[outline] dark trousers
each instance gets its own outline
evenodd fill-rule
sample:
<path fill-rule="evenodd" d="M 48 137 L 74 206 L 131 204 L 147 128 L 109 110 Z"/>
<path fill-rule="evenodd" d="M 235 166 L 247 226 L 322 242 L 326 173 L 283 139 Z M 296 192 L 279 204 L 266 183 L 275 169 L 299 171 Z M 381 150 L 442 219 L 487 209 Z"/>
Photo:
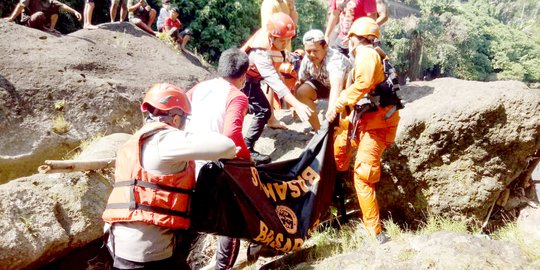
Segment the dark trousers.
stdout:
<path fill-rule="evenodd" d="M 201 239 L 202 234 L 187 230 L 177 230 L 175 233 L 174 247 L 173 256 L 159 261 L 143 262 L 136 262 L 121 258 L 115 255 L 113 250 L 107 250 L 110 255 L 108 258 L 99 258 L 92 264 L 101 262 L 102 264 L 106 263 L 113 266 L 112 269 L 135 269 L 158 270 L 188 270 L 192 268 L 188 263 L 188 256 L 192 255 L 191 252 L 193 251 L 195 243 Z M 111 238 L 114 243 L 114 237 L 107 232 L 103 239 Z M 106 241 L 101 249 L 106 249 Z M 238 255 L 238 249 L 235 254 Z M 233 261 L 236 260 L 236 255 Z M 111 262 L 105 262 L 109 260 Z"/>
<path fill-rule="evenodd" d="M 42 11 L 32 14 L 29 18 L 28 17 L 26 23 L 25 21 L 26 26 L 44 31 L 46 30 L 47 22 L 47 17 L 44 12 L 40 12 Z"/>
<path fill-rule="evenodd" d="M 254 81 L 247 81 L 244 87 L 240 90 L 248 97 L 249 107 L 248 113 L 253 114 L 253 118 L 251 122 L 250 126 L 245 137 L 245 142 L 248 149 L 253 150 L 254 146 L 256 142 L 260 137 L 263 131 L 266 124 L 271 116 L 271 111 L 270 104 L 261 88 L 260 82 Z"/>
<path fill-rule="evenodd" d="M 240 240 L 237 238 L 233 238 L 225 236 L 218 236 L 218 247 L 216 253 L 216 259 L 215 270 L 224 270 L 231 269 L 234 265 L 238 255 L 240 247 Z"/>

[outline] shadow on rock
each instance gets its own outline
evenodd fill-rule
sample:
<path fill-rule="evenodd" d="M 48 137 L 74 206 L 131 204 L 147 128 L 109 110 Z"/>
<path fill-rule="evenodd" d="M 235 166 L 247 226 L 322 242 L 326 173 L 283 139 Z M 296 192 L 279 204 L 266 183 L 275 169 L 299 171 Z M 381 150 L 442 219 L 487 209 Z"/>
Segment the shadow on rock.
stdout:
<path fill-rule="evenodd" d="M 434 88 L 430 86 L 407 85 L 403 85 L 398 93 L 398 94 L 401 98 L 404 105 L 406 106 L 406 104 L 422 98 L 429 95 L 433 94 L 434 90 Z"/>
<path fill-rule="evenodd" d="M 0 96 L 2 96 L 0 110 L 1 115 L 2 113 L 2 118 L 0 119 L 0 123 L 6 121 L 11 118 L 17 118 L 28 113 L 29 112 L 29 108 L 27 103 L 21 95 L 17 91 L 14 85 L 7 79 L 4 76 L 0 75 Z"/>
<path fill-rule="evenodd" d="M 138 28 L 138 27 L 128 22 L 117 22 L 113 23 L 107 23 L 101 24 L 99 25 L 99 29 L 109 30 L 110 31 L 115 32 L 119 32 L 131 35 L 136 37 L 151 36 L 153 35 L 151 35 Z"/>

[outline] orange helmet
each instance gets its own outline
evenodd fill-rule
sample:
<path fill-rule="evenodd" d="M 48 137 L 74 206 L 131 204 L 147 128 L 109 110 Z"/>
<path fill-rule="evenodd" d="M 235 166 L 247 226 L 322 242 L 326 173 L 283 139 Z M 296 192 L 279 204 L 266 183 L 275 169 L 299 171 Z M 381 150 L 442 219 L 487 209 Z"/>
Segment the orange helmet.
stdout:
<path fill-rule="evenodd" d="M 141 105 L 141 111 L 144 112 L 148 111 L 148 107 L 149 105 L 160 110 L 165 111 L 169 111 L 173 109 L 179 109 L 186 114 L 191 114 L 191 108 L 190 103 L 186 95 L 182 89 L 174 85 L 167 83 L 160 83 L 152 86 L 146 94 L 143 101 Z"/>
<path fill-rule="evenodd" d="M 294 37 L 296 33 L 295 29 L 295 25 L 291 17 L 283 12 L 275 13 L 269 18 L 267 24 L 267 30 L 270 35 L 274 37 L 281 38 L 290 38 Z"/>
<path fill-rule="evenodd" d="M 360 36 L 370 39 L 379 38 L 380 34 L 379 27 L 375 20 L 369 17 L 362 17 L 354 21 L 348 33 L 348 37 L 349 37 L 353 35 Z"/>

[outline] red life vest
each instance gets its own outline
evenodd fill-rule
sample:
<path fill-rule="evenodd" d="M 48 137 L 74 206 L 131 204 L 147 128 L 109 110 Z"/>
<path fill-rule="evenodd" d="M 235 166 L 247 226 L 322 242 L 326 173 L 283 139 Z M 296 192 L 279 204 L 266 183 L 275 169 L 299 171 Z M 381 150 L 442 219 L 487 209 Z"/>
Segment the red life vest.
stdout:
<path fill-rule="evenodd" d="M 285 51 L 281 51 L 276 48 L 270 43 L 270 39 L 265 29 L 261 28 L 240 48 L 249 55 L 249 52 L 254 49 L 259 49 L 267 51 L 269 56 L 270 57 L 274 67 L 289 90 L 293 91 L 295 83 L 298 77 L 296 70 L 293 67 L 292 63 L 288 62 L 285 56 Z M 256 67 L 254 63 L 250 62 L 250 65 L 246 75 L 248 79 L 259 81 L 263 79 Z M 280 104 L 278 102 L 274 104 Z"/>
<path fill-rule="evenodd" d="M 109 197 L 106 209 L 102 217 L 104 221 L 109 223 L 120 222 L 133 222 L 138 221 L 174 229 L 185 229 L 190 226 L 189 213 L 190 200 L 195 187 L 195 168 L 194 161 L 187 161 L 185 169 L 178 173 L 165 175 L 154 175 L 144 169 L 141 165 L 141 150 L 144 139 L 162 130 L 170 127 L 164 123 L 148 123 L 127 141 L 117 152 L 115 179 L 114 187 Z"/>
<path fill-rule="evenodd" d="M 249 52 L 254 49 L 259 49 L 267 51 L 270 57 L 274 67 L 279 72 L 281 64 L 285 62 L 285 52 L 277 49 L 270 42 L 269 36 L 265 29 L 261 28 L 243 45 L 241 49 L 249 55 Z M 247 72 L 247 78 L 259 81 L 263 79 L 256 67 L 254 63 L 250 62 L 249 68 Z"/>

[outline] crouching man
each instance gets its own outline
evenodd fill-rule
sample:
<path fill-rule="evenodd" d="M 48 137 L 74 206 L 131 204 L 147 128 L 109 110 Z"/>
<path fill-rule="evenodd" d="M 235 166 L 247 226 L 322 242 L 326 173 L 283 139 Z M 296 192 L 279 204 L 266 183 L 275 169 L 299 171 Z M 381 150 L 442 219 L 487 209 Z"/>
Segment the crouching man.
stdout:
<path fill-rule="evenodd" d="M 155 35 L 155 33 L 151 27 L 157 15 L 156 10 L 152 8 L 145 0 L 128 0 L 127 4 L 128 10 L 128 15 L 129 21 L 137 26 L 146 32 L 152 35 Z"/>
<path fill-rule="evenodd" d="M 26 26 L 44 31 L 59 33 L 55 28 L 57 23 L 60 11 L 64 11 L 74 14 L 79 21 L 82 19 L 82 15 L 78 12 L 70 7 L 56 0 L 21 0 L 7 20 L 14 23 L 20 15 L 20 19 L 16 22 Z"/>
<path fill-rule="evenodd" d="M 315 101 L 318 99 L 329 99 L 328 107 L 331 108 L 336 101 L 340 93 L 344 88 L 346 79 L 349 72 L 352 68 L 352 64 L 348 58 L 334 49 L 329 47 L 324 38 L 324 33 L 320 30 L 309 30 L 303 37 L 304 48 L 306 55 L 303 59 L 301 64 L 297 81 L 295 87 L 297 87 L 296 94 L 298 100 L 307 105 L 315 112 L 310 116 L 309 121 L 314 131 L 318 131 L 320 127 L 320 123 L 316 111 Z"/>

